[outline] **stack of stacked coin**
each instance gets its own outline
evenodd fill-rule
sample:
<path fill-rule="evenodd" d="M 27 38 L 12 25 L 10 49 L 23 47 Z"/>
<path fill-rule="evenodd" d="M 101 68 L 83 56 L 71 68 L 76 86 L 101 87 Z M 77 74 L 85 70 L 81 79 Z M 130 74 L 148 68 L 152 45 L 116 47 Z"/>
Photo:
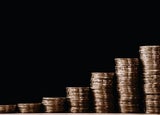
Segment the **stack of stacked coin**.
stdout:
<path fill-rule="evenodd" d="M 89 111 L 89 94 L 90 88 L 88 87 L 66 87 L 67 97 L 68 98 L 69 112 L 74 113 L 88 113 Z"/>
<path fill-rule="evenodd" d="M 158 46 L 151 45 L 153 46 L 140 46 L 139 50 L 140 54 L 140 58 L 142 63 L 143 69 L 143 77 L 144 85 L 145 101 L 145 105 L 146 105 L 145 109 L 146 113 L 160 113 L 160 46 L 156 45 Z"/>
<path fill-rule="evenodd" d="M 0 105 L 0 113 L 12 113 L 16 112 L 16 105 Z"/>
<path fill-rule="evenodd" d="M 99 113 L 110 113 L 115 112 L 115 105 L 114 88 L 114 73 L 112 72 L 92 72 L 91 75 L 91 86 L 93 97 L 94 103 L 93 101 L 94 109 L 93 107 L 94 112 Z"/>
<path fill-rule="evenodd" d="M 140 93 L 139 88 L 140 90 L 139 78 L 139 74 L 138 76 L 139 70 L 139 59 L 137 58 L 115 58 L 115 68 L 117 79 L 117 88 L 119 96 L 119 108 L 121 113 L 139 113 L 140 111 Z"/>
<path fill-rule="evenodd" d="M 37 113 L 41 112 L 41 103 L 18 103 L 18 108 L 20 113 Z"/>
<path fill-rule="evenodd" d="M 49 113 L 60 113 L 65 112 L 65 110 L 66 98 L 64 97 L 43 97 L 42 102 L 42 103 L 44 106 L 44 112 Z"/>

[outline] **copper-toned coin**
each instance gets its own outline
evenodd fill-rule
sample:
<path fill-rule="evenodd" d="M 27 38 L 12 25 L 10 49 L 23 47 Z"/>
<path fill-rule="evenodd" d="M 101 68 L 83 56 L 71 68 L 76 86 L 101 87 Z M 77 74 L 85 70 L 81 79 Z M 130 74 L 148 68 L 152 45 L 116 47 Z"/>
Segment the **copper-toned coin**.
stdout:
<path fill-rule="evenodd" d="M 110 78 L 114 77 L 114 72 L 92 72 L 91 74 L 91 78 Z"/>
<path fill-rule="evenodd" d="M 91 89 L 88 87 L 66 87 L 66 90 L 69 92 L 87 92 Z"/>
<path fill-rule="evenodd" d="M 71 113 L 82 113 L 89 112 L 89 108 L 79 107 L 71 107 L 70 110 Z"/>
<path fill-rule="evenodd" d="M 145 59 L 144 61 L 144 59 L 141 61 L 144 68 L 145 67 L 147 66 L 160 64 L 160 62 L 156 59 L 155 61 L 154 59 L 150 60 Z"/>
<path fill-rule="evenodd" d="M 132 68 L 134 67 L 130 68 L 127 68 L 122 66 L 118 67 L 115 68 L 117 74 L 118 73 L 124 73 L 122 72 L 127 73 L 125 72 L 129 73 L 132 73 L 137 72 L 139 68 L 137 67 Z"/>
<path fill-rule="evenodd" d="M 158 70 L 153 70 L 155 71 L 151 70 L 153 71 L 144 71 L 143 75 L 145 76 L 148 75 L 146 76 L 151 75 L 160 75 L 160 71 Z"/>
<path fill-rule="evenodd" d="M 160 100 L 160 95 L 145 95 L 145 97 L 147 100 L 151 100 L 149 99 L 154 100 Z"/>
<path fill-rule="evenodd" d="M 18 106 L 17 104 L 19 111 L 19 112 L 24 113 L 35 113 L 40 112 L 41 107 L 41 103 L 18 103 Z"/>
<path fill-rule="evenodd" d="M 66 97 L 43 97 L 42 100 L 42 104 L 47 105 L 63 105 L 66 101 Z"/>
<path fill-rule="evenodd" d="M 44 97 L 41 99 L 46 100 L 50 100 L 57 101 L 55 100 L 60 101 L 65 101 L 66 99 L 66 97 Z"/>
<path fill-rule="evenodd" d="M 160 94 L 160 89 L 158 88 L 151 88 L 147 87 L 147 89 L 145 86 L 144 90 L 145 94 Z"/>
<path fill-rule="evenodd" d="M 49 113 L 56 113 L 65 112 L 65 108 L 60 106 L 59 107 L 50 105 L 46 105 L 48 106 L 44 106 L 44 112 Z"/>
<path fill-rule="evenodd" d="M 115 58 L 115 62 L 116 66 L 131 65 L 129 66 L 134 65 L 139 65 L 139 59 L 137 58 Z"/>
<path fill-rule="evenodd" d="M 160 45 L 143 45 L 145 46 L 140 46 L 139 49 L 139 51 L 145 51 L 143 52 L 150 51 L 160 51 Z"/>
<path fill-rule="evenodd" d="M 94 112 L 99 113 L 114 113 L 115 111 L 115 107 L 111 106 L 99 106 L 94 108 Z"/>
<path fill-rule="evenodd" d="M 90 83 L 95 84 L 103 84 L 112 85 L 113 84 L 113 80 L 111 79 L 106 79 L 108 80 L 104 79 L 102 80 L 96 79 L 90 81 L 92 82 Z"/>
<path fill-rule="evenodd" d="M 145 74 L 144 73 L 143 79 L 146 79 L 144 78 L 149 79 L 160 79 L 160 74 L 158 75 L 151 75 L 147 74 L 149 75 Z"/>
<path fill-rule="evenodd" d="M 160 59 L 160 54 L 145 54 L 141 53 L 140 58 L 144 60 L 149 60 L 147 61 L 151 60 L 149 61 Z"/>
<path fill-rule="evenodd" d="M 89 103 L 87 102 L 71 102 L 69 105 L 69 106 L 74 107 L 83 107 L 88 108 L 89 107 Z"/>
<path fill-rule="evenodd" d="M 0 113 L 12 113 L 16 112 L 16 105 L 0 105 Z"/>
<path fill-rule="evenodd" d="M 100 101 L 101 102 L 94 102 L 94 106 L 97 107 L 102 107 L 100 108 L 104 107 L 102 108 L 107 107 L 115 107 L 115 104 L 113 102 L 105 101 L 104 102 Z"/>
<path fill-rule="evenodd" d="M 160 102 L 158 101 L 145 101 L 146 106 L 148 106 L 159 107 L 160 109 Z"/>
<path fill-rule="evenodd" d="M 89 95 L 89 91 L 85 92 L 67 92 L 67 96 L 88 96 Z"/>
<path fill-rule="evenodd" d="M 115 79 L 114 75 L 116 75 L 112 72 L 92 72 L 91 80 L 91 84 L 90 85 L 92 90 L 93 104 L 94 108 L 93 109 L 95 110 L 93 111 L 97 113 L 112 112 L 110 111 L 114 112 L 112 108 L 113 108 L 114 105 L 115 107 L 114 102 L 115 98 L 114 95 L 115 83 Z"/>

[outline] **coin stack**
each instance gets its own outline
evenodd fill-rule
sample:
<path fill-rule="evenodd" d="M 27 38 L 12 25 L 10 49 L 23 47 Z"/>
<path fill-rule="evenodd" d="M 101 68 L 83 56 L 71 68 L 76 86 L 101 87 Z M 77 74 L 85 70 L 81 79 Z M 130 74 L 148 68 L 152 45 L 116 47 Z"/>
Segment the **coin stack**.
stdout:
<path fill-rule="evenodd" d="M 152 46 L 141 46 L 139 47 L 140 57 L 142 63 L 143 71 L 144 92 L 145 96 L 145 106 L 146 104 L 145 111 L 147 113 L 160 113 L 160 46 L 156 45 L 158 46 L 150 45 Z"/>
<path fill-rule="evenodd" d="M 67 96 L 69 109 L 69 112 L 74 113 L 88 113 L 89 111 L 89 94 L 90 88 L 88 87 L 66 87 Z"/>
<path fill-rule="evenodd" d="M 139 59 L 137 58 L 115 58 L 115 68 L 117 79 L 117 88 L 119 96 L 119 111 L 122 113 L 139 113 L 140 111 L 140 95 L 139 86 L 140 88 L 139 81 L 138 71 L 139 65 Z"/>
<path fill-rule="evenodd" d="M 0 113 L 12 113 L 16 112 L 16 105 L 0 105 Z"/>
<path fill-rule="evenodd" d="M 41 103 L 18 103 L 18 108 L 20 113 L 38 113 L 42 111 L 40 111 L 41 109 Z"/>
<path fill-rule="evenodd" d="M 44 106 L 44 112 L 49 113 L 60 113 L 65 112 L 66 97 L 43 97 L 42 102 L 42 103 Z"/>
<path fill-rule="evenodd" d="M 91 87 L 93 96 L 94 103 L 93 101 L 94 108 L 93 106 L 93 111 L 97 113 L 111 113 L 115 112 L 115 105 L 114 88 L 114 72 L 92 72 L 91 75 L 91 85 L 90 83 Z"/>

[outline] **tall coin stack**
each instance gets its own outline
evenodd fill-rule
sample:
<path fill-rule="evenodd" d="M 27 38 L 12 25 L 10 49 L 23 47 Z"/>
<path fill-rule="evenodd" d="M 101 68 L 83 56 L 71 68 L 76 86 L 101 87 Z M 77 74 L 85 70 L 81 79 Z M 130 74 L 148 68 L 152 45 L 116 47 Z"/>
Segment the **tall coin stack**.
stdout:
<path fill-rule="evenodd" d="M 43 97 L 42 102 L 42 103 L 44 106 L 44 112 L 49 113 L 60 113 L 65 112 L 66 108 L 65 110 L 66 98 L 64 97 Z"/>
<path fill-rule="evenodd" d="M 18 103 L 18 108 L 20 113 L 37 113 L 41 112 L 41 103 Z"/>
<path fill-rule="evenodd" d="M 160 46 L 155 46 L 151 45 L 153 46 L 140 46 L 139 50 L 140 54 L 140 58 L 142 63 L 143 69 L 143 77 L 144 85 L 145 101 L 145 106 L 146 104 L 145 111 L 147 113 L 160 113 Z"/>
<path fill-rule="evenodd" d="M 91 86 L 93 97 L 94 103 L 93 101 L 94 109 L 93 107 L 94 112 L 99 113 L 111 113 L 115 112 L 115 103 L 114 90 L 113 86 L 114 88 L 114 73 L 112 72 L 92 72 L 91 75 Z"/>
<path fill-rule="evenodd" d="M 90 88 L 88 87 L 66 87 L 67 96 L 69 108 L 69 112 L 74 113 L 88 113 L 89 111 L 89 94 Z"/>
<path fill-rule="evenodd" d="M 139 81 L 138 71 L 139 63 L 139 59 L 137 58 L 115 58 L 115 68 L 117 79 L 117 88 L 119 96 L 119 111 L 122 113 L 139 113 L 140 111 L 140 95 L 139 86 L 140 88 Z"/>

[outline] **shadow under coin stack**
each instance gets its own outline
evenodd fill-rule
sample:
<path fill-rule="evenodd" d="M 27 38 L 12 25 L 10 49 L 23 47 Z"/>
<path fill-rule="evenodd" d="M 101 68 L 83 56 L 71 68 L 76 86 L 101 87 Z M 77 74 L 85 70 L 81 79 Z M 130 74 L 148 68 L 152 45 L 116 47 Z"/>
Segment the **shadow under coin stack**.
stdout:
<path fill-rule="evenodd" d="M 67 96 L 69 108 L 69 112 L 74 113 L 88 113 L 89 111 L 89 94 L 90 88 L 88 87 L 66 87 Z"/>
<path fill-rule="evenodd" d="M 18 106 L 19 112 L 22 113 L 37 113 L 41 112 L 41 103 L 19 103 Z"/>
<path fill-rule="evenodd" d="M 139 53 L 140 51 L 140 58 L 142 63 L 143 69 L 143 77 L 144 85 L 145 101 L 145 106 L 146 104 L 145 111 L 147 113 L 160 113 L 160 46 L 140 46 Z"/>
<path fill-rule="evenodd" d="M 93 97 L 94 103 L 93 101 L 94 109 L 93 107 L 94 111 L 94 112 L 99 113 L 111 113 L 115 112 L 115 103 L 114 90 L 113 86 L 114 88 L 114 73 L 112 72 L 105 73 L 103 72 L 92 72 L 91 75 L 91 86 Z"/>
<path fill-rule="evenodd" d="M 117 88 L 119 96 L 119 108 L 121 113 L 137 113 L 141 112 L 140 107 L 140 97 L 139 92 L 140 94 L 139 87 L 139 80 L 138 71 L 139 59 L 137 58 L 115 58 L 115 68 L 117 79 Z"/>
<path fill-rule="evenodd" d="M 42 102 L 42 103 L 44 106 L 44 112 L 49 113 L 61 113 L 65 112 L 66 108 L 65 110 L 66 98 L 64 97 L 43 97 Z"/>
<path fill-rule="evenodd" d="M 14 105 L 0 105 L 0 113 L 15 113 L 16 111 L 16 107 L 18 106 Z"/>

